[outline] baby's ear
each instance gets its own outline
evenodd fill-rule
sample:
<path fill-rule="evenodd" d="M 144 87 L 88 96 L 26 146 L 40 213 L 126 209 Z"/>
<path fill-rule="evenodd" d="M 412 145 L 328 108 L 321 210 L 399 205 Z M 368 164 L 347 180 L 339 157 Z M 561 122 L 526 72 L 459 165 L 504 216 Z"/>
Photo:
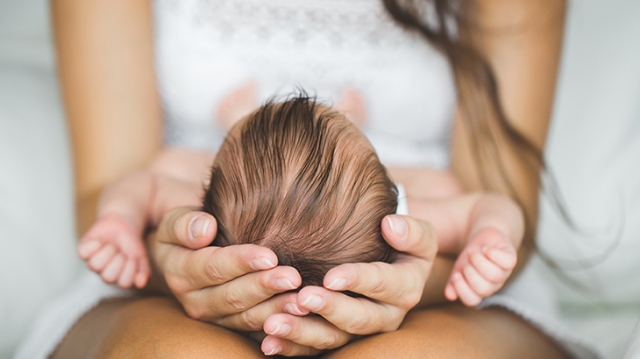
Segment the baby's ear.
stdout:
<path fill-rule="evenodd" d="M 367 119 L 366 103 L 361 93 L 353 88 L 347 88 L 342 94 L 334 108 L 345 115 L 348 119 L 358 127 L 362 128 L 366 125 Z"/>
<path fill-rule="evenodd" d="M 233 125 L 241 119 L 255 110 L 258 106 L 255 81 L 250 80 L 232 91 L 220 102 L 215 115 L 215 119 L 221 127 L 227 131 L 229 131 Z"/>

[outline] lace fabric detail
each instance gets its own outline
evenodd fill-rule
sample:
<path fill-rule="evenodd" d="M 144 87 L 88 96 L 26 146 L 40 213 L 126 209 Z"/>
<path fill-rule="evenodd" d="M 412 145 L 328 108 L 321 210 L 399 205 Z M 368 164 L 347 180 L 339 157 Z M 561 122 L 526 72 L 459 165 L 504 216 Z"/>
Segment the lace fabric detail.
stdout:
<path fill-rule="evenodd" d="M 379 0 L 156 0 L 154 4 L 156 43 L 156 69 L 166 117 L 166 140 L 169 145 L 185 145 L 215 150 L 222 141 L 224 130 L 216 126 L 214 119 L 217 107 L 225 96 L 248 82 L 256 82 L 259 103 L 276 94 L 287 94 L 299 86 L 330 105 L 336 103 L 345 89 L 355 89 L 363 95 L 367 104 L 367 125 L 363 128 L 382 158 L 393 164 L 418 164 L 442 167 L 448 164 L 448 140 L 455 99 L 455 92 L 450 68 L 445 58 L 416 34 L 406 31 L 394 23 Z"/>
<path fill-rule="evenodd" d="M 246 1 L 220 0 L 200 0 L 197 5 L 197 10 L 193 20 L 202 25 L 213 24 L 220 36 L 228 41 L 234 41 L 236 36 L 253 37 L 253 41 L 277 41 L 283 38 L 279 32 L 284 31 L 288 34 L 284 37 L 289 44 L 296 47 L 312 44 L 327 43 L 334 47 L 359 47 L 363 44 L 390 47 L 401 45 L 406 34 L 398 27 L 394 25 L 379 1 L 363 0 L 339 1 L 334 0 L 324 1 L 285 1 L 281 0 L 269 1 L 254 0 Z"/>

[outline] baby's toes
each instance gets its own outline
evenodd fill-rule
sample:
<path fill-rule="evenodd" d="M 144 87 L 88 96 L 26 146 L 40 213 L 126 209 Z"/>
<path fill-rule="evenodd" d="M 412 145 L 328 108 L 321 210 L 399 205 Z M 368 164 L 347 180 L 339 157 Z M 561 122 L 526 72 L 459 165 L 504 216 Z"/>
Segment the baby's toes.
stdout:
<path fill-rule="evenodd" d="M 475 268 L 484 278 L 493 283 L 504 283 L 506 280 L 511 270 L 506 270 L 499 266 L 484 255 L 480 253 L 474 253 L 470 258 L 470 262 Z"/>
<path fill-rule="evenodd" d="M 483 298 L 488 296 L 494 293 L 497 289 L 498 285 L 490 282 L 481 275 L 478 272 L 473 266 L 469 265 L 464 268 L 463 271 L 464 276 L 471 289 L 478 295 Z"/>
<path fill-rule="evenodd" d="M 125 263 L 125 259 L 122 254 L 118 253 L 113 258 L 106 266 L 101 273 L 101 276 L 105 282 L 110 283 L 114 283 L 119 277 Z"/>
<path fill-rule="evenodd" d="M 502 268 L 509 270 L 514 268 L 517 262 L 517 253 L 513 250 L 504 250 L 498 249 L 492 248 L 494 249 L 488 249 L 484 251 L 486 256 L 492 261 Z"/>
<path fill-rule="evenodd" d="M 116 248 L 111 244 L 107 244 L 100 249 L 93 255 L 88 259 L 88 265 L 92 270 L 97 272 L 101 272 L 111 260 L 116 253 Z"/>
<path fill-rule="evenodd" d="M 127 258 L 117 283 L 120 288 L 126 289 L 130 288 L 133 284 L 136 271 L 137 261 L 131 258 Z"/>

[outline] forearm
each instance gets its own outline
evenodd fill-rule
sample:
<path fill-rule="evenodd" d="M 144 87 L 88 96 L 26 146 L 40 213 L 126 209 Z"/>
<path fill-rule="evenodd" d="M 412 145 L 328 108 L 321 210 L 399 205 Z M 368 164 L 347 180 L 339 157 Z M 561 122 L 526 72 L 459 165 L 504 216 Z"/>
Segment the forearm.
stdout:
<path fill-rule="evenodd" d="M 98 204 L 98 219 L 106 216 L 115 215 L 121 217 L 134 228 L 137 232 L 142 233 L 153 210 L 152 206 L 157 202 L 154 198 L 158 196 L 157 185 L 157 179 L 152 173 L 147 170 L 140 170 L 130 174 L 111 185 L 103 194 Z"/>
<path fill-rule="evenodd" d="M 409 215 L 431 223 L 436 230 L 438 243 L 438 254 L 457 255 L 467 246 L 470 235 L 474 231 L 495 223 L 500 224 L 500 228 L 512 226 L 508 221 L 516 215 L 511 215 L 511 201 L 504 196 L 490 195 L 480 192 L 474 192 L 442 199 L 421 199 L 408 197 Z M 515 228 L 521 225 L 515 223 Z M 510 231 L 507 227 L 504 232 Z"/>
<path fill-rule="evenodd" d="M 408 197 L 419 199 L 433 199 L 444 198 L 460 194 L 462 193 L 462 187 L 455 175 L 451 172 L 447 170 L 442 170 L 425 167 L 389 167 L 388 171 L 394 182 L 402 184 Z"/>
<path fill-rule="evenodd" d="M 483 194 L 478 197 L 469 214 L 469 221 L 470 225 L 466 239 L 472 238 L 473 235 L 486 228 L 491 228 L 497 230 L 505 235 L 511 242 L 515 248 L 519 248 L 521 244 L 524 233 L 524 219 L 522 211 L 514 201 L 504 195 L 490 194 Z"/>
<path fill-rule="evenodd" d="M 78 231 L 81 236 L 95 220 L 97 199 L 108 184 L 134 170 L 144 167 L 160 148 L 161 140 L 160 110 L 158 103 L 153 64 L 150 5 L 148 1 L 104 1 L 54 0 L 51 4 L 59 74 L 63 98 L 73 146 L 78 223 Z"/>

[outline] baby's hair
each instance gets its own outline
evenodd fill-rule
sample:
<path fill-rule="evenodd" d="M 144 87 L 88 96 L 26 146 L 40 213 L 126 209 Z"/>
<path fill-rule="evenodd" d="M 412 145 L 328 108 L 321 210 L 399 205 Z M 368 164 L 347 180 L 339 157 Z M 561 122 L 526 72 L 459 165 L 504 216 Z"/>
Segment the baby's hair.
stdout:
<path fill-rule="evenodd" d="M 302 278 L 302 285 L 322 285 L 324 276 L 329 269 L 342 263 L 388 261 L 392 252 L 391 248 L 382 238 L 380 227 L 383 217 L 396 211 L 397 204 L 397 190 L 377 156 L 373 148 L 355 126 L 349 123 L 343 115 L 320 104 L 302 92 L 280 103 L 269 101 L 234 127 L 226 138 L 217 155 L 212 168 L 210 184 L 204 196 L 203 209 L 218 220 L 218 233 L 212 245 L 223 246 L 252 243 L 268 247 L 276 253 L 280 265 L 292 266 L 298 270 Z"/>

